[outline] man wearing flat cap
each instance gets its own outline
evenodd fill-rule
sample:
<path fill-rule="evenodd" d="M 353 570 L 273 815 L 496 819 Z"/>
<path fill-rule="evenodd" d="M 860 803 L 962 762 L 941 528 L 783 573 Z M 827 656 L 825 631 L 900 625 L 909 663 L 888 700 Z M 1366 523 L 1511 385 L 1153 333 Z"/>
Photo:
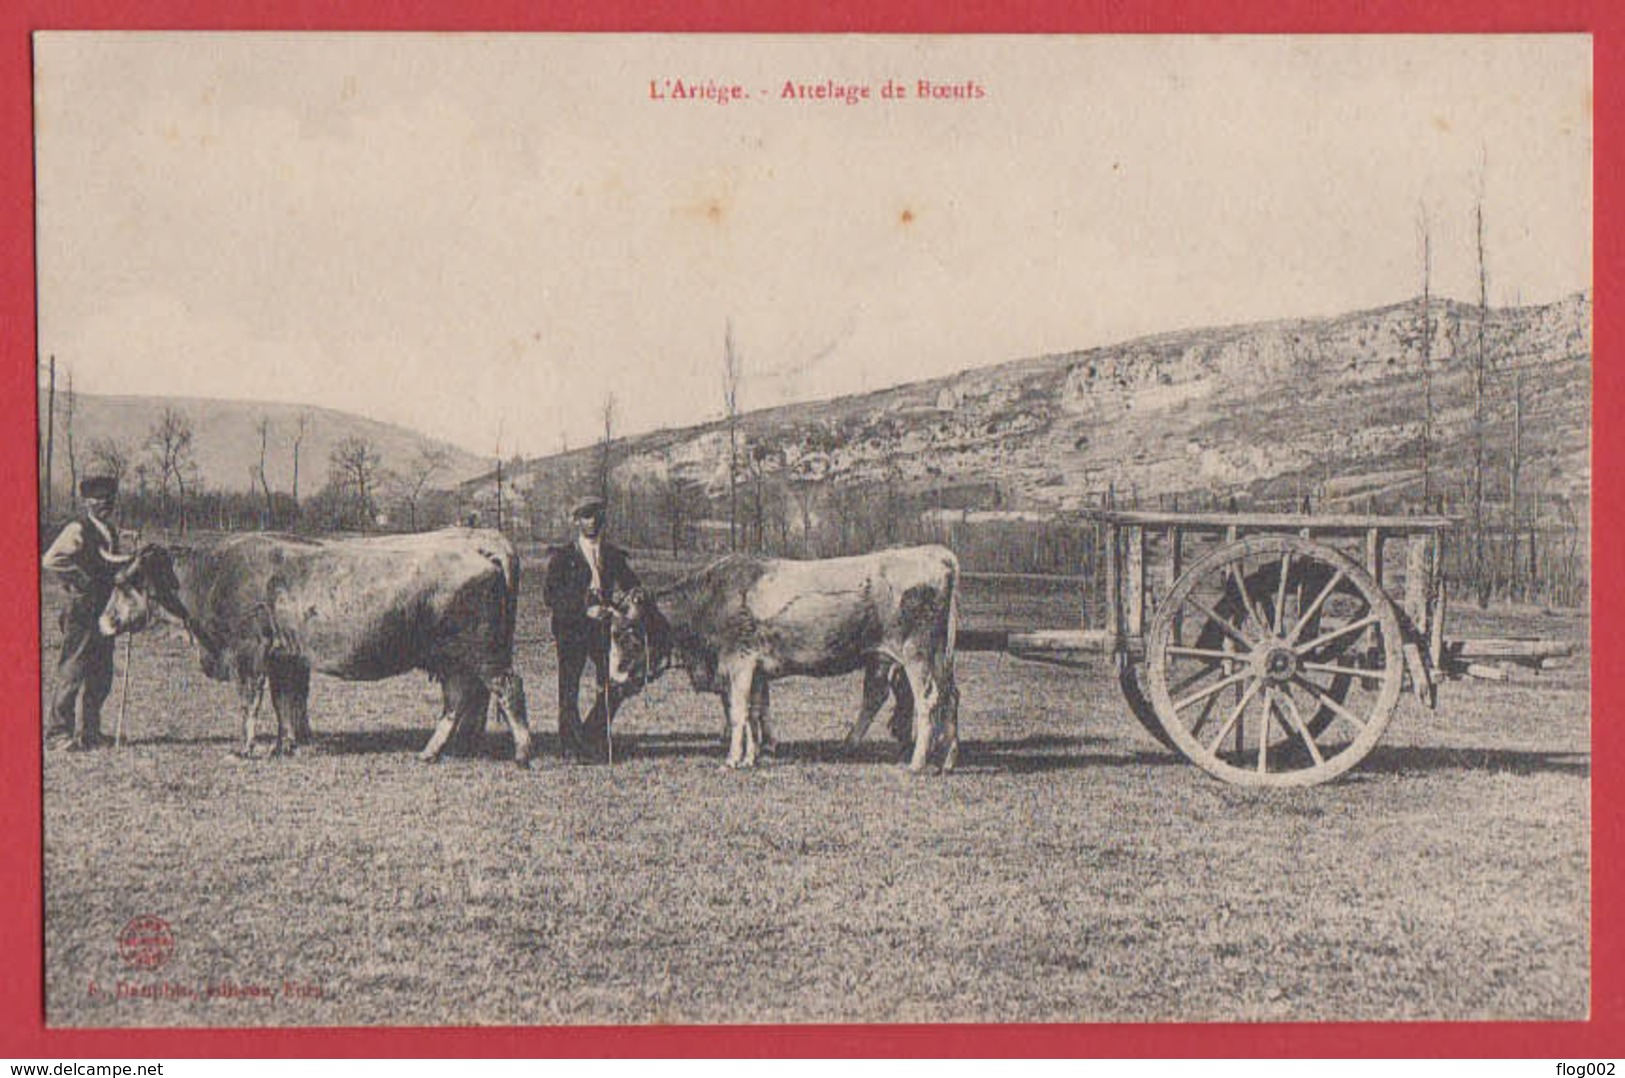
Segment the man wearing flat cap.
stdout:
<path fill-rule="evenodd" d="M 115 514 L 118 480 L 105 474 L 83 478 L 79 486 L 82 506 L 81 514 L 65 526 L 43 556 L 42 568 L 59 579 L 68 593 L 68 601 L 59 615 L 59 624 L 63 634 L 46 737 L 47 748 L 77 750 L 93 749 L 104 743 L 100 720 L 102 706 L 111 691 L 114 674 L 114 638 L 102 635 L 97 624 L 111 594 L 115 573 L 132 559 L 119 553 Z"/>
<path fill-rule="evenodd" d="M 609 683 L 608 659 L 611 619 L 610 606 L 640 585 L 625 552 L 602 538 L 608 516 L 603 498 L 587 496 L 572 506 L 572 517 L 577 533 L 575 541 L 552 548 L 543 594 L 550 609 L 558 659 L 559 729 L 562 751 L 567 755 L 584 758 L 601 757 L 607 752 L 609 724 L 622 697 L 619 689 Z M 595 700 L 584 727 L 581 721 L 578 700 L 581 679 L 589 659 L 594 667 Z"/>

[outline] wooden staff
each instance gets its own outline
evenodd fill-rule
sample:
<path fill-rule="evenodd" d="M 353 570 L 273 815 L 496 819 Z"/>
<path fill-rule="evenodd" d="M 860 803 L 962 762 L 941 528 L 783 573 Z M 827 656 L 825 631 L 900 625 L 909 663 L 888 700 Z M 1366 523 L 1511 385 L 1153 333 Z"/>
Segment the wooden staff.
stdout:
<path fill-rule="evenodd" d="M 115 747 L 121 747 L 124 731 L 133 653 L 133 645 L 134 633 L 127 633 L 125 637 L 125 659 L 122 673 L 119 712 L 115 730 Z"/>

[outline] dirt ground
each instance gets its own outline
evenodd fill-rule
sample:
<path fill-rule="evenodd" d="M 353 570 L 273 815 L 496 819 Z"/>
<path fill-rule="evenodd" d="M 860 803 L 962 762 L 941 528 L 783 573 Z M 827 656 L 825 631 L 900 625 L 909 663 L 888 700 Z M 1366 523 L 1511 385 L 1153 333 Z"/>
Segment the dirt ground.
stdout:
<path fill-rule="evenodd" d="M 424 766 L 415 760 L 438 704 L 435 687 L 418 675 L 364 686 L 317 677 L 311 701 L 318 751 L 292 759 L 235 760 L 231 691 L 204 679 L 181 637 L 164 630 L 137 639 L 123 749 L 44 758 L 47 1016 L 51 1025 L 100 1026 L 1584 1018 L 1589 990 L 1590 702 L 1585 618 L 1518 610 L 1462 613 L 1456 635 L 1528 632 L 1576 640 L 1581 654 L 1558 669 L 1505 683 L 1447 682 L 1436 714 L 1407 699 L 1378 748 L 1351 774 L 1325 787 L 1255 792 L 1222 785 L 1157 745 L 1131 719 L 1104 664 L 1072 670 L 990 654 L 961 655 L 963 766 L 952 776 L 911 777 L 894 766 L 882 722 L 855 758 L 836 746 L 857 704 L 858 678 L 782 682 L 772 697 L 781 756 L 753 774 L 721 771 L 720 706 L 671 677 L 628 704 L 617 727 L 620 761 L 612 768 L 562 764 L 549 734 L 532 771 L 507 763 L 508 736 L 492 725 L 483 756 Z M 538 731 L 553 728 L 554 668 L 546 619 L 531 588 L 521 619 L 519 657 Z M 1072 600 L 970 591 L 966 621 L 1064 625 Z M 44 645 L 54 653 L 54 596 L 47 592 Z"/>

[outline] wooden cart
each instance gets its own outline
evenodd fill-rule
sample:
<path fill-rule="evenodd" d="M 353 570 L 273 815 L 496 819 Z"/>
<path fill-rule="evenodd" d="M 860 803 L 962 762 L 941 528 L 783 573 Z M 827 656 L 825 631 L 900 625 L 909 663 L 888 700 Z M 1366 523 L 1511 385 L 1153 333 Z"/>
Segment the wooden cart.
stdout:
<path fill-rule="evenodd" d="M 1059 657 L 1078 652 L 1103 652 L 1113 659 L 1129 709 L 1155 738 L 1224 782 L 1256 786 L 1310 785 L 1330 780 L 1360 762 L 1379 741 L 1406 687 L 1428 708 L 1436 704 L 1438 682 L 1445 674 L 1470 672 L 1477 654 L 1533 663 L 1568 652 L 1568 645 L 1525 641 L 1447 641 L 1444 636 L 1445 592 L 1441 571 L 1444 535 L 1454 522 L 1444 517 L 1104 511 L 1091 514 L 1103 544 L 1105 623 L 1100 629 L 963 635 L 967 648 L 1000 647 L 1027 657 Z"/>

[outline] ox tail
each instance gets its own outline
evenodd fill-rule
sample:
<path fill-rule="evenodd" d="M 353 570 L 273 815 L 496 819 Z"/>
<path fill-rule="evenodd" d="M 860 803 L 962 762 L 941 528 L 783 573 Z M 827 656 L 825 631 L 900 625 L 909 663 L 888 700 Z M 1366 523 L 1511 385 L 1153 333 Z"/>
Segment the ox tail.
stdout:
<path fill-rule="evenodd" d="M 510 544 L 504 543 L 501 549 L 482 547 L 480 551 L 498 571 L 502 579 L 498 630 L 500 643 L 507 658 L 511 661 L 516 634 L 521 568 L 520 559 Z"/>
<path fill-rule="evenodd" d="M 947 622 L 944 643 L 944 661 L 946 669 L 951 677 L 955 667 L 956 638 L 959 615 L 959 579 L 960 573 L 957 557 L 950 552 L 948 556 L 948 601 Z"/>

